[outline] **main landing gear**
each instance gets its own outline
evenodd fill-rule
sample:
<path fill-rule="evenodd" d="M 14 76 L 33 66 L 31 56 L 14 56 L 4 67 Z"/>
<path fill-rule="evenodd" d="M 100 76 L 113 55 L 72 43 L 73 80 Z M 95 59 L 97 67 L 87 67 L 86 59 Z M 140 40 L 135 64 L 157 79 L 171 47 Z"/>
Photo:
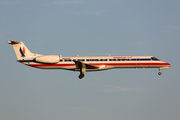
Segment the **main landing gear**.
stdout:
<path fill-rule="evenodd" d="M 85 75 L 82 73 L 79 75 L 79 79 L 82 79 Z"/>
<path fill-rule="evenodd" d="M 79 72 L 80 70 L 80 74 L 79 77 L 78 75 L 79 79 L 81 79 L 86 75 L 84 75 L 86 72 L 86 64 L 79 62 L 77 62 L 76 67 L 80 69 Z"/>
<path fill-rule="evenodd" d="M 79 79 L 82 79 L 85 75 L 86 70 L 84 66 L 80 69 L 80 72 Z"/>

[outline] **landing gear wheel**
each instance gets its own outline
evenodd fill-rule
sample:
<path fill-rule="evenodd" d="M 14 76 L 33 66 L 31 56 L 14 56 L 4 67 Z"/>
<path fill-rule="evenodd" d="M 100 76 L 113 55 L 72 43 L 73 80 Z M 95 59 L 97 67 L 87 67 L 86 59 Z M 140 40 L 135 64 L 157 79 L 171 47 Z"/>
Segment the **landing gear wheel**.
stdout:
<path fill-rule="evenodd" d="M 79 79 L 82 79 L 84 76 L 84 74 L 80 74 L 79 77 Z"/>
<path fill-rule="evenodd" d="M 158 75 L 161 75 L 163 73 L 159 72 Z"/>

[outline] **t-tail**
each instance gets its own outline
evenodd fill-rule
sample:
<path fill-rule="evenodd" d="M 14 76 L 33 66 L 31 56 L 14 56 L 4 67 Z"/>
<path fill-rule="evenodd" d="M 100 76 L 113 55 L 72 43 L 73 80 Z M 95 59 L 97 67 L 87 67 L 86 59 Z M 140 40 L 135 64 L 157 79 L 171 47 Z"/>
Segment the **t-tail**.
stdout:
<path fill-rule="evenodd" d="M 21 60 L 25 58 L 32 58 L 34 54 L 30 52 L 28 48 L 25 46 L 23 42 L 11 41 L 7 41 L 8 43 L 12 45 L 16 54 L 18 60 Z"/>

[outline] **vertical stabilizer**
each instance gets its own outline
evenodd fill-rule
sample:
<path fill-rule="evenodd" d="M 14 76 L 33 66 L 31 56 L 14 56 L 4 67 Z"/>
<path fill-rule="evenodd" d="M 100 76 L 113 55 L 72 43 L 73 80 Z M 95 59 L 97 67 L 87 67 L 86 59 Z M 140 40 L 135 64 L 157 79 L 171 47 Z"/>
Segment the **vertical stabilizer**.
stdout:
<path fill-rule="evenodd" d="M 24 44 L 23 42 L 11 41 L 7 41 L 8 43 L 12 45 L 16 54 L 18 60 L 20 60 L 24 58 L 29 58 L 33 57 L 33 55 L 29 50 Z"/>

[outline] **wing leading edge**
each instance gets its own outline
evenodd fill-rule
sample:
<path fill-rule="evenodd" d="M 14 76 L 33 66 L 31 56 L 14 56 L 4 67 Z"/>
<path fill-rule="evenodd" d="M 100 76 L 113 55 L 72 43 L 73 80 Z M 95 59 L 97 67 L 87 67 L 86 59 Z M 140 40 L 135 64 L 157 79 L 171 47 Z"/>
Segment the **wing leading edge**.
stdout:
<path fill-rule="evenodd" d="M 88 64 L 80 61 L 74 61 L 75 63 L 76 68 L 78 69 L 82 69 L 84 67 L 87 69 L 98 69 L 99 67 Z"/>

